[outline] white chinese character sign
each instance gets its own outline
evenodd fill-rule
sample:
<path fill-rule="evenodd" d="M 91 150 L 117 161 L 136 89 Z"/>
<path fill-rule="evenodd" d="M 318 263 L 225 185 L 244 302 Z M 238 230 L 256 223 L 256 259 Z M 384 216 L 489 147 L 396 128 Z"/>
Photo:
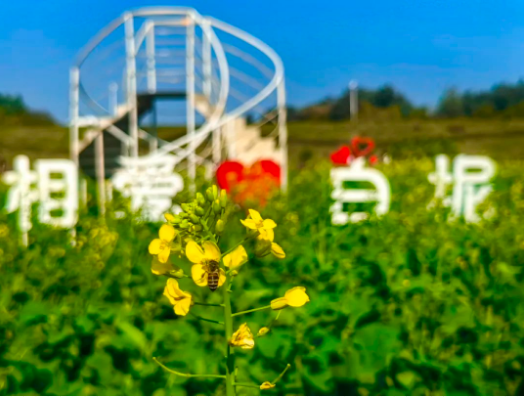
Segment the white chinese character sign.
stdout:
<path fill-rule="evenodd" d="M 151 221 L 161 221 L 165 212 L 171 210 L 173 197 L 182 190 L 184 186 L 182 177 L 173 171 L 174 168 L 177 163 L 177 158 L 172 155 L 164 155 L 166 156 L 137 158 L 125 157 L 121 157 L 121 164 L 123 168 L 117 171 L 112 178 L 112 182 L 114 187 L 121 192 L 123 196 L 131 199 L 131 210 L 134 211 L 142 210 L 144 218 Z"/>
<path fill-rule="evenodd" d="M 339 167 L 331 169 L 331 178 L 334 188 L 331 196 L 335 201 L 331 208 L 333 224 L 340 225 L 350 222 L 357 222 L 369 218 L 369 213 L 365 212 L 353 212 L 351 214 L 344 210 L 344 203 L 362 203 L 375 202 L 374 212 L 378 215 L 383 215 L 389 211 L 391 193 L 389 183 L 386 177 L 379 171 L 375 169 L 365 167 L 365 160 L 362 156 L 353 160 L 349 167 Z M 349 188 L 344 187 L 345 182 L 367 182 L 373 185 L 375 189 Z"/>
<path fill-rule="evenodd" d="M 441 200 L 444 205 L 450 207 L 454 215 L 458 217 L 462 215 L 467 222 L 478 222 L 480 218 L 476 211 L 478 205 L 483 202 L 492 190 L 490 183 L 491 178 L 495 175 L 496 167 L 494 161 L 487 157 L 461 154 L 455 157 L 453 161 L 453 169 L 449 173 L 449 158 L 445 155 L 439 155 L 436 159 L 436 171 L 428 176 L 428 180 L 435 185 L 435 199 Z M 452 185 L 452 192 L 451 196 L 446 196 L 446 192 L 449 185 Z"/>
<path fill-rule="evenodd" d="M 38 160 L 35 165 L 36 171 L 31 171 L 29 159 L 25 156 L 17 156 L 14 161 L 13 171 L 6 172 L 3 176 L 3 180 L 10 188 L 7 196 L 6 209 L 9 214 L 18 211 L 18 227 L 22 233 L 24 244 L 28 241 L 27 232 L 32 228 L 31 217 L 31 208 L 33 203 L 39 202 L 39 221 L 44 224 L 49 224 L 56 227 L 71 228 L 76 224 L 78 207 L 77 170 L 75 165 L 72 161 L 59 159 L 49 160 Z"/>

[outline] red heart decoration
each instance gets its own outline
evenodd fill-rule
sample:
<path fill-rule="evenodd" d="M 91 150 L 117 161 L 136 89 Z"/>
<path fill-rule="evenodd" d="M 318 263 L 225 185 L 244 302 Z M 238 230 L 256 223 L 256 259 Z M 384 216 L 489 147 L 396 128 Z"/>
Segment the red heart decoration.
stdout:
<path fill-rule="evenodd" d="M 217 185 L 222 189 L 224 189 L 229 192 L 231 189 L 231 187 L 237 184 L 243 180 L 244 165 L 238 162 L 234 161 L 227 161 L 219 165 L 216 171 Z"/>
<path fill-rule="evenodd" d="M 240 204 L 249 201 L 257 201 L 262 205 L 266 204 L 267 199 L 274 188 L 280 187 L 281 171 L 280 166 L 271 160 L 260 160 L 247 167 L 237 161 L 227 161 L 221 164 L 217 169 L 216 174 L 218 186 L 232 194 L 233 199 Z"/>
<path fill-rule="evenodd" d="M 347 165 L 349 159 L 351 155 L 351 149 L 347 146 L 343 146 L 336 151 L 332 153 L 330 157 L 333 164 L 340 165 Z"/>
<path fill-rule="evenodd" d="M 375 144 L 373 138 L 359 137 L 354 137 L 351 141 L 351 146 L 353 150 L 355 157 L 360 157 L 369 155 L 375 148 Z"/>

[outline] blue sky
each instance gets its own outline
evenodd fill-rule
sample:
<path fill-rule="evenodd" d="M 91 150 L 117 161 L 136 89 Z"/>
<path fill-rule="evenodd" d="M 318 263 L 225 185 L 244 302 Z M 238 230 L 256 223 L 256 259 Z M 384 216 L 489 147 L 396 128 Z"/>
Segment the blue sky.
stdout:
<path fill-rule="evenodd" d="M 0 93 L 21 94 L 31 108 L 50 111 L 60 122 L 68 119 L 68 71 L 78 50 L 99 30 L 127 9 L 150 5 L 181 5 L 195 7 L 202 15 L 210 15 L 247 31 L 272 46 L 283 59 L 286 70 L 288 101 L 294 105 L 305 105 L 326 96 L 339 95 L 350 79 L 357 79 L 362 86 L 375 87 L 390 82 L 417 104 L 434 105 L 445 88 L 455 86 L 461 89 L 485 89 L 500 81 L 513 82 L 524 76 L 524 2 L 520 0 L 376 0 L 372 1 L 336 0 L 321 1 L 301 0 L 189 0 L 178 3 L 156 0 L 21 0 L 3 2 L 0 6 Z"/>

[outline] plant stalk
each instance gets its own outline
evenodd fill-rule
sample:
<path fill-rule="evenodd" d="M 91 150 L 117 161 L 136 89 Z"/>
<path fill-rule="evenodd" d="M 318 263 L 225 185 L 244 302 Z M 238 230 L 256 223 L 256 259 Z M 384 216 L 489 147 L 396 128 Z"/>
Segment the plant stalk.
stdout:
<path fill-rule="evenodd" d="M 248 310 L 240 312 L 239 312 L 232 314 L 232 317 L 257 311 L 264 310 L 271 308 L 271 305 L 267 305 L 262 307 Z"/>
<path fill-rule="evenodd" d="M 229 340 L 231 339 L 233 332 L 233 322 L 231 310 L 231 305 L 229 288 L 230 284 L 230 278 L 228 277 L 222 287 L 224 296 L 224 322 L 225 328 L 226 350 L 226 394 L 229 396 L 235 396 L 234 379 L 234 358 L 233 353 L 229 344 Z"/>

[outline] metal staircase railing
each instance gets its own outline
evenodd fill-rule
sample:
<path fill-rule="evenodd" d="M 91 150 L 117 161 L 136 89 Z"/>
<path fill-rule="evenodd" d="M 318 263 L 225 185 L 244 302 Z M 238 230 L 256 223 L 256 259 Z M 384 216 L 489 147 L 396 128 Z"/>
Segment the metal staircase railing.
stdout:
<path fill-rule="evenodd" d="M 171 7 L 152 7 L 126 12 L 99 32 L 81 52 L 71 72 L 71 105 L 70 144 L 71 156 L 81 168 L 85 168 L 101 182 L 112 173 L 106 165 L 113 160 L 107 157 L 105 139 L 121 146 L 112 149 L 112 153 L 119 150 L 123 156 L 149 158 L 171 153 L 178 159 L 178 168 L 187 168 L 189 178 L 195 178 L 196 165 L 206 162 L 215 167 L 226 158 L 239 157 L 229 131 L 236 128 L 235 135 L 253 134 L 254 128 L 261 134 L 261 126 L 272 133 L 259 139 L 274 140 L 274 145 L 259 144 L 278 153 L 274 158 L 279 161 L 282 171 L 282 186 L 287 184 L 287 142 L 284 71 L 280 58 L 270 47 L 242 30 L 210 17 L 204 17 L 191 8 Z M 169 143 L 156 136 L 159 100 L 176 98 L 185 100 L 185 110 L 171 113 L 183 114 L 187 134 Z M 236 121 L 249 117 L 256 122 L 253 126 L 245 127 L 245 123 Z M 148 117 L 155 128 L 149 129 L 140 122 Z M 147 148 L 142 148 L 141 141 L 147 141 Z M 108 105 L 101 104 L 102 99 L 107 99 Z M 270 129 L 265 124 L 274 124 Z"/>

